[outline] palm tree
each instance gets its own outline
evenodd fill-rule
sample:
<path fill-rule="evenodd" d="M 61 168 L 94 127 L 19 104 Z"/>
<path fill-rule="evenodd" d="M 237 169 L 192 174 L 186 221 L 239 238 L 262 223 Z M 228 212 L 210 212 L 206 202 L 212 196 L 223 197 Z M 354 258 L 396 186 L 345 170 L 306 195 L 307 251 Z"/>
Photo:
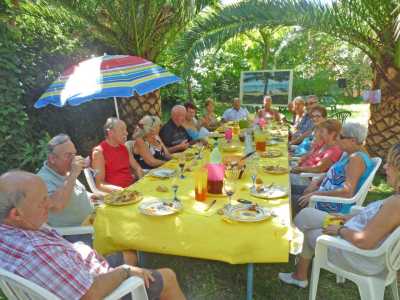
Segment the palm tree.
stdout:
<path fill-rule="evenodd" d="M 271 0 L 255 1 L 245 1 L 203 14 L 194 20 L 193 25 L 184 35 L 177 47 L 177 58 L 183 60 L 187 71 L 196 57 L 206 49 L 212 48 L 239 34 L 251 29 L 257 29 L 269 26 L 300 26 L 306 29 L 312 29 L 327 33 L 358 48 L 370 58 L 373 75 L 373 89 L 381 89 L 382 97 L 380 104 L 371 104 L 367 147 L 371 155 L 385 157 L 388 149 L 393 145 L 400 142 L 400 60 L 400 40 L 396 41 L 395 37 L 396 27 L 396 16 L 394 12 L 398 4 L 397 0 L 343 0 L 333 1 L 329 4 L 323 4 L 319 1 L 303 0 Z"/>
<path fill-rule="evenodd" d="M 171 44 L 194 16 L 207 5 L 216 4 L 217 0 L 47 0 L 52 3 L 68 10 L 74 18 L 69 21 L 76 21 L 76 17 L 86 25 L 89 32 L 106 46 L 110 53 L 126 54 L 140 56 L 156 63 L 161 52 Z M 131 129 L 143 115 L 148 114 L 161 116 L 161 100 L 159 90 L 142 96 L 136 95 L 132 98 L 119 100 L 121 110 L 121 116 L 128 124 Z"/>

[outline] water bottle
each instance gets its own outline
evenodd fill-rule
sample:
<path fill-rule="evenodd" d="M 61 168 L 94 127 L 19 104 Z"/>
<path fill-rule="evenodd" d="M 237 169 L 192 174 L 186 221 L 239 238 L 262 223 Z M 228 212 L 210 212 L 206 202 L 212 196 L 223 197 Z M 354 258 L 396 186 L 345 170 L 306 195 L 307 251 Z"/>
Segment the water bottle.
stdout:
<path fill-rule="evenodd" d="M 210 163 L 214 164 L 218 164 L 222 162 L 222 156 L 219 150 L 218 144 L 216 141 L 214 144 L 214 147 L 210 155 Z"/>

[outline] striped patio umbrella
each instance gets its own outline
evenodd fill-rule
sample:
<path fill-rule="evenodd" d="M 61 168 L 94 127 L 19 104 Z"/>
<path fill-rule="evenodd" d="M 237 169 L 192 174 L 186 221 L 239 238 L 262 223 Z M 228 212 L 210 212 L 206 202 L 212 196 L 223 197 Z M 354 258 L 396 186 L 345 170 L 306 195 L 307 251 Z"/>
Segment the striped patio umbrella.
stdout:
<path fill-rule="evenodd" d="M 181 81 L 181 79 L 163 68 L 149 61 L 137 56 L 117 55 L 105 55 L 100 57 L 95 57 L 84 61 L 65 70 L 61 76 L 49 86 L 45 93 L 40 97 L 34 105 L 35 108 L 41 108 L 50 104 L 59 107 L 61 107 L 67 104 L 74 106 L 93 100 L 98 99 L 114 98 L 117 117 L 119 117 L 117 102 L 115 97 L 131 97 L 136 93 L 143 95 L 170 84 Z"/>

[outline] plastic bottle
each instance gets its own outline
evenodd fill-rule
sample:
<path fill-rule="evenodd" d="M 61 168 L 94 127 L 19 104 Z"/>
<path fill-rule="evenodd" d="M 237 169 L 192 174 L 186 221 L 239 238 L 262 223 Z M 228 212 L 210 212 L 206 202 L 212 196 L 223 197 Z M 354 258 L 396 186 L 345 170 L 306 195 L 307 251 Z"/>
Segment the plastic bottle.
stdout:
<path fill-rule="evenodd" d="M 210 155 L 210 163 L 214 164 L 218 164 L 222 162 L 222 156 L 219 150 L 218 144 L 216 141 L 214 144 L 214 147 Z"/>

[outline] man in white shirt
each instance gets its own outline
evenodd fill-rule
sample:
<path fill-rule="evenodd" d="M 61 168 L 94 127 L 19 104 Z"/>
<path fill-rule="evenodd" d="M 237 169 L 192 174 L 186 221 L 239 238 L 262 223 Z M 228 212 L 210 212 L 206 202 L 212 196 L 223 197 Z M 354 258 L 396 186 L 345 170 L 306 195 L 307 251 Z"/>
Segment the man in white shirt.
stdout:
<path fill-rule="evenodd" d="M 237 121 L 245 119 L 247 119 L 249 115 L 249 113 L 246 108 L 242 108 L 241 106 L 240 99 L 238 98 L 234 98 L 232 108 L 226 110 L 223 115 L 223 120 L 224 122 L 233 121 Z"/>

